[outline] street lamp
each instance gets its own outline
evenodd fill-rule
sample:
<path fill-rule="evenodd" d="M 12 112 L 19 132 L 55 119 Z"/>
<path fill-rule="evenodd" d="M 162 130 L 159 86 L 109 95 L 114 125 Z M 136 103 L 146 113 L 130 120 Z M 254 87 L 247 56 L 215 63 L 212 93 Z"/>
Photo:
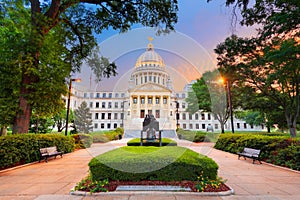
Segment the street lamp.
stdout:
<path fill-rule="evenodd" d="M 75 79 L 70 79 L 69 87 L 68 96 L 67 111 L 66 119 L 66 123 L 65 136 L 69 135 L 68 134 L 68 124 L 69 116 L 70 104 L 71 92 L 72 86 L 72 82 L 81 82 L 81 79 L 79 78 Z"/>
<path fill-rule="evenodd" d="M 226 85 L 228 98 L 229 110 L 230 111 L 231 125 L 232 133 L 234 133 L 234 129 L 233 114 L 232 104 L 231 89 L 231 85 L 229 81 L 228 80 L 224 80 L 222 77 L 220 80 L 220 82 L 224 83 L 224 81 L 226 81 Z"/>
<path fill-rule="evenodd" d="M 179 103 L 176 99 L 175 104 L 176 102 L 176 127 L 177 129 L 180 128 L 179 121 L 179 110 L 178 112 L 179 107 Z"/>
<path fill-rule="evenodd" d="M 125 99 L 122 103 L 122 114 L 123 114 L 122 118 L 122 122 L 121 127 L 124 127 L 124 117 L 125 113 L 124 112 L 125 102 L 127 102 Z"/>

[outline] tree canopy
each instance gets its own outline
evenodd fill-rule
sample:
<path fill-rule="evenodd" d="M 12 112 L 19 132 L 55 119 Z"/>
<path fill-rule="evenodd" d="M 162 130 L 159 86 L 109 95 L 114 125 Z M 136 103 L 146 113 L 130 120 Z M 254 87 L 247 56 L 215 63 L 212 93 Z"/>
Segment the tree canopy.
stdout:
<path fill-rule="evenodd" d="M 0 112 L 1 126 L 7 126 L 13 123 L 13 133 L 24 133 L 28 131 L 29 121 L 33 109 L 40 115 L 56 114 L 63 109 L 64 105 L 61 97 L 67 93 L 66 83 L 70 73 L 79 70 L 83 60 L 88 58 L 92 50 L 96 45 L 94 34 L 100 34 L 104 30 L 110 28 L 123 32 L 127 30 L 134 24 L 140 23 L 145 26 L 156 27 L 159 33 L 174 30 L 174 25 L 177 21 L 177 0 L 132 0 L 128 1 L 118 0 L 111 1 L 107 0 L 46 0 L 42 1 L 36 0 L 4 0 L 0 6 L 0 16 L 1 74 L 4 78 L 1 82 L 0 90 L 2 107 Z M 96 63 L 94 66 L 102 68 L 101 70 L 93 69 L 100 76 L 108 77 L 115 74 L 115 65 L 102 58 L 103 64 Z"/>
<path fill-rule="evenodd" d="M 299 67 L 300 61 L 300 26 L 300 2 L 293 0 L 284 1 L 276 0 L 256 0 L 252 7 L 248 6 L 249 1 L 235 0 L 227 0 L 227 5 L 234 4 L 240 7 L 243 18 L 241 23 L 245 25 L 252 25 L 255 23 L 262 25 L 261 29 L 255 37 L 249 38 L 241 38 L 235 35 L 229 37 L 223 42 L 216 47 L 215 51 L 218 56 L 218 65 L 223 74 L 234 82 L 242 93 L 247 91 L 247 94 L 240 95 L 248 98 L 240 98 L 244 101 L 239 104 L 244 108 L 247 108 L 259 110 L 271 119 L 275 124 L 274 117 L 281 113 L 280 117 L 286 119 L 287 126 L 290 130 L 291 137 L 296 137 L 296 124 L 299 119 L 300 105 L 300 71 Z"/>

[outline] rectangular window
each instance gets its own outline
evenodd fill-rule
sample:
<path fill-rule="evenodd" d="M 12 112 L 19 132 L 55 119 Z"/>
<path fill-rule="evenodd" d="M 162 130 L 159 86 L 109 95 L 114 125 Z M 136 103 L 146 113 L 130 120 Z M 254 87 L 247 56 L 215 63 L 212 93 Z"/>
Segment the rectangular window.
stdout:
<path fill-rule="evenodd" d="M 186 124 L 183 124 L 183 129 L 186 129 Z"/>
<path fill-rule="evenodd" d="M 148 114 L 151 115 L 152 115 L 152 110 L 148 110 Z"/>
<path fill-rule="evenodd" d="M 111 119 L 111 113 L 108 113 L 108 119 Z"/>
<path fill-rule="evenodd" d="M 145 110 L 141 110 L 140 113 L 140 118 L 144 118 L 145 116 Z"/>
<path fill-rule="evenodd" d="M 87 98 L 87 93 L 84 93 L 84 98 Z"/>
<path fill-rule="evenodd" d="M 115 108 L 118 108 L 118 102 L 115 102 Z"/>
<path fill-rule="evenodd" d="M 124 113 L 120 113 L 122 114 L 120 115 L 121 119 L 124 119 Z"/>
<path fill-rule="evenodd" d="M 90 93 L 90 98 L 93 98 L 93 93 Z"/>
<path fill-rule="evenodd" d="M 105 113 L 101 113 L 101 119 L 105 119 Z"/>
<path fill-rule="evenodd" d="M 201 119 L 204 120 L 205 120 L 205 114 L 203 112 L 201 115 Z"/>
<path fill-rule="evenodd" d="M 163 100 L 163 104 L 167 104 L 167 98 L 164 97 Z"/>
<path fill-rule="evenodd" d="M 102 108 L 105 108 L 105 102 L 102 102 Z"/>
<path fill-rule="evenodd" d="M 159 105 L 159 97 L 156 97 L 156 101 L 155 99 L 157 105 L 158 103 Z"/>
<path fill-rule="evenodd" d="M 248 124 L 244 123 L 244 129 L 247 129 L 247 125 Z"/>
<path fill-rule="evenodd" d="M 182 103 L 182 108 L 184 109 L 186 107 L 185 103 Z"/>
<path fill-rule="evenodd" d="M 104 98 L 106 98 L 106 93 L 103 93 L 102 96 Z"/>
<path fill-rule="evenodd" d="M 153 82 L 156 83 L 156 76 L 153 77 Z"/>
<path fill-rule="evenodd" d="M 99 102 L 96 102 L 96 108 L 99 108 Z"/>
<path fill-rule="evenodd" d="M 160 110 L 156 110 L 155 112 L 155 116 L 156 118 L 160 118 Z"/>
<path fill-rule="evenodd" d="M 90 102 L 89 107 L 92 108 L 93 108 L 93 102 Z"/>
<path fill-rule="evenodd" d="M 212 114 L 208 113 L 208 120 L 211 120 L 211 115 Z"/>
<path fill-rule="evenodd" d="M 107 97 L 112 98 L 112 93 L 109 93 L 109 96 Z"/>
<path fill-rule="evenodd" d="M 196 129 L 199 129 L 199 124 L 196 124 Z"/>
<path fill-rule="evenodd" d="M 118 113 L 114 113 L 114 119 L 118 119 Z"/>
<path fill-rule="evenodd" d="M 112 108 L 112 102 L 108 102 L 108 108 Z"/>
<path fill-rule="evenodd" d="M 240 123 L 237 123 L 237 129 L 240 129 Z"/>
<path fill-rule="evenodd" d="M 202 124 L 202 129 L 205 129 L 206 128 L 205 124 Z"/>
<path fill-rule="evenodd" d="M 98 123 L 95 123 L 94 126 L 95 129 L 99 128 L 98 127 Z"/>
<path fill-rule="evenodd" d="M 115 98 L 118 98 L 119 97 L 119 93 L 115 93 Z"/>
<path fill-rule="evenodd" d="M 218 129 L 218 124 L 215 124 L 215 129 Z"/>
<path fill-rule="evenodd" d="M 100 98 L 100 93 L 96 93 L 96 98 Z"/>
<path fill-rule="evenodd" d="M 104 123 L 101 123 L 101 129 L 104 129 Z"/>
<path fill-rule="evenodd" d="M 193 129 L 193 124 L 189 124 L 189 129 Z"/>
<path fill-rule="evenodd" d="M 143 96 L 141 99 L 141 104 L 145 104 L 145 98 Z"/>
<path fill-rule="evenodd" d="M 186 120 L 186 114 L 184 112 L 182 115 L 182 119 L 185 120 Z"/>
<path fill-rule="evenodd" d="M 148 97 L 148 104 L 152 104 L 152 97 Z"/>
<path fill-rule="evenodd" d="M 95 119 L 98 119 L 99 117 L 99 113 L 95 113 Z"/>
<path fill-rule="evenodd" d="M 108 130 L 109 129 L 111 128 L 111 124 L 109 122 L 107 125 Z"/>
<path fill-rule="evenodd" d="M 152 76 L 149 76 L 149 80 L 151 83 L 152 79 Z"/>
<path fill-rule="evenodd" d="M 117 127 L 117 123 L 114 123 L 114 129 L 118 128 Z"/>
<path fill-rule="evenodd" d="M 137 104 L 137 97 L 134 97 L 133 99 L 133 103 L 136 104 Z"/>
<path fill-rule="evenodd" d="M 145 79 L 145 83 L 147 83 L 147 76 L 145 76 L 144 79 Z"/>
<path fill-rule="evenodd" d="M 199 115 L 197 114 L 195 114 L 195 120 L 198 120 L 199 119 Z"/>
<path fill-rule="evenodd" d="M 189 119 L 192 120 L 192 114 L 189 114 Z"/>

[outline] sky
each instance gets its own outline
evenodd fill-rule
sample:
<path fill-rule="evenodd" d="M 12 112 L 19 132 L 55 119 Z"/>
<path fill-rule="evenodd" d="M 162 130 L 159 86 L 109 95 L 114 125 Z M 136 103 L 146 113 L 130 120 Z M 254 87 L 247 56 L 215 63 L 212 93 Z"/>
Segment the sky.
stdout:
<path fill-rule="evenodd" d="M 125 33 L 119 33 L 118 31 L 108 30 L 97 36 L 96 35 L 101 54 L 117 64 L 117 68 L 118 76 L 108 79 L 103 79 L 100 83 L 95 83 L 95 79 L 87 66 L 83 65 L 80 74 L 75 74 L 76 78 L 80 78 L 84 81 L 80 85 L 92 90 L 105 91 L 127 91 L 128 81 L 133 70 L 137 59 L 145 50 L 149 42 L 147 38 L 152 37 L 153 39 L 152 43 L 156 52 L 161 55 L 166 65 L 166 69 L 169 73 L 171 77 L 175 91 L 179 91 L 183 89 L 184 85 L 201 77 L 201 74 L 206 71 L 210 71 L 216 68 L 216 57 L 214 50 L 218 44 L 222 42 L 233 33 L 243 37 L 248 37 L 255 34 L 256 30 L 251 27 L 242 27 L 237 24 L 232 27 L 232 8 L 225 7 L 225 0 L 215 0 L 209 3 L 204 0 L 179 0 L 178 22 L 175 26 L 175 31 L 167 35 L 156 35 L 156 31 L 147 27 L 135 26 L 129 31 Z"/>

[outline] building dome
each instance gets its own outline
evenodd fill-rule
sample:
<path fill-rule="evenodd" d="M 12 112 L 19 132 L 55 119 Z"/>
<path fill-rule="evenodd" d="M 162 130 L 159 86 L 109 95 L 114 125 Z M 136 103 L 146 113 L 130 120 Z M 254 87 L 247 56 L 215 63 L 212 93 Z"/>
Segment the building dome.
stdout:
<path fill-rule="evenodd" d="M 154 48 L 152 43 L 150 42 L 147 47 L 146 52 L 145 52 L 141 55 L 139 57 L 136 62 L 135 68 L 136 67 L 150 66 L 154 67 L 157 66 L 161 67 L 165 67 L 164 61 L 163 60 L 159 54 L 154 51 Z"/>

